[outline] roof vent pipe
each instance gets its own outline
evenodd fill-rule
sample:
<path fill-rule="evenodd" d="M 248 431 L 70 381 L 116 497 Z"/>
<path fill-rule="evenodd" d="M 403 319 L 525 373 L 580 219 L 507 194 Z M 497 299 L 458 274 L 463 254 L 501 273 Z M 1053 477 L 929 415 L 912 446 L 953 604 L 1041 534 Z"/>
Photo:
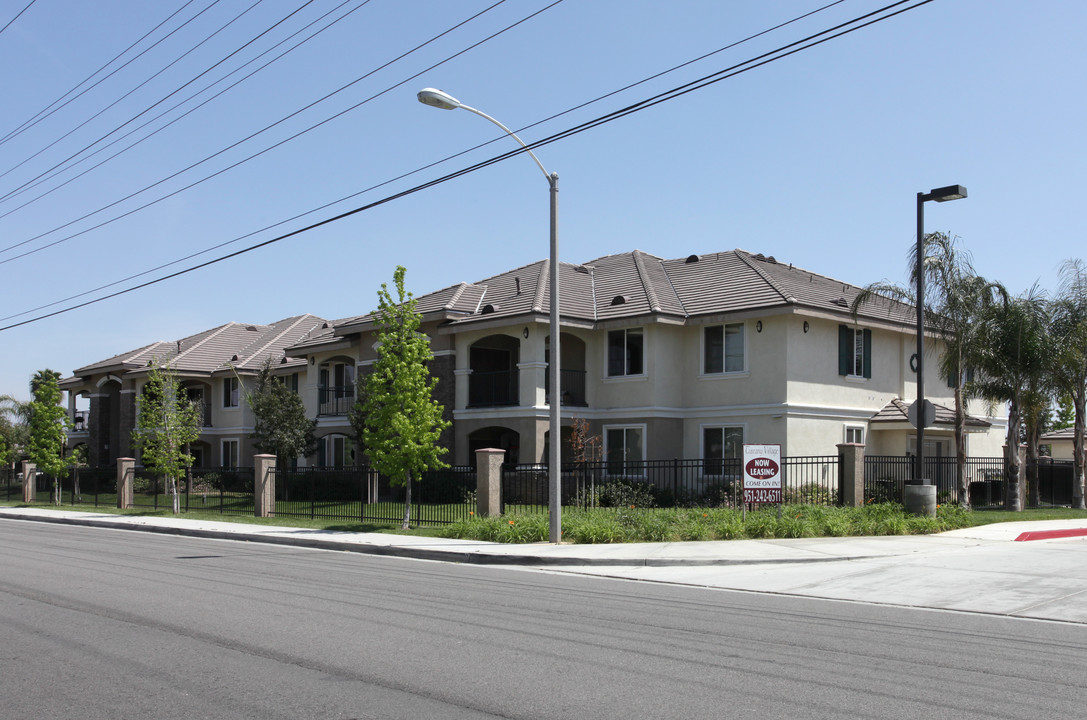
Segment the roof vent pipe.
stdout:
<path fill-rule="evenodd" d="M 521 286 L 520 279 L 519 277 L 515 277 L 515 283 L 516 295 L 520 295 L 521 293 Z"/>

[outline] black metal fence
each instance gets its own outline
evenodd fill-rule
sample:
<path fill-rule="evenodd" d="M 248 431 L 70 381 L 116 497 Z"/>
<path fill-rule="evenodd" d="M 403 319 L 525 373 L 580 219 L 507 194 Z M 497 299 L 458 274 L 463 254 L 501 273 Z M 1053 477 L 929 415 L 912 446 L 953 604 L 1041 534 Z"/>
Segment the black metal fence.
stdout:
<path fill-rule="evenodd" d="M 400 523 L 404 518 L 406 487 L 393 485 L 389 480 L 366 466 L 341 468 L 311 467 L 276 472 L 275 516 L 350 520 L 362 522 L 369 521 L 386 524 Z M 444 524 L 467 518 L 475 511 L 476 474 L 473 468 L 455 467 L 450 469 L 428 472 L 412 482 L 411 523 L 416 524 Z"/>
<path fill-rule="evenodd" d="M 709 460 L 700 459 L 690 460 L 673 459 L 664 461 L 585 462 L 563 464 L 561 473 L 562 505 L 587 508 L 630 507 L 740 507 L 742 491 L 741 463 L 739 459 Z M 783 502 L 828 505 L 838 504 L 840 459 L 836 456 L 798 456 L 782 459 L 782 477 Z M 546 512 L 550 497 L 547 465 L 504 466 L 502 480 L 503 511 Z"/>
<path fill-rule="evenodd" d="M 0 497 L 4 497 L 5 501 L 22 500 L 22 483 L 21 476 L 14 470 L 10 467 L 0 468 Z"/>
<path fill-rule="evenodd" d="M 912 456 L 865 456 L 864 494 L 866 502 L 902 502 L 904 485 L 914 482 L 916 476 L 916 458 Z M 1038 461 L 1037 493 L 1030 479 L 1032 474 L 1028 468 L 1023 489 L 1026 508 L 1068 506 L 1072 505 L 1073 485 L 1072 461 L 1046 459 Z M 964 470 L 971 507 L 978 509 L 999 508 L 1005 505 L 1005 460 L 1001 457 L 989 458 L 967 458 Z M 930 479 L 937 488 L 937 503 L 960 502 L 960 496 L 955 457 L 925 457 L 925 478 Z"/>
<path fill-rule="evenodd" d="M 202 510 L 227 514 L 254 514 L 254 469 L 250 467 L 234 467 L 230 468 L 192 469 L 178 483 L 179 504 L 182 511 Z M 158 509 L 171 509 L 173 504 L 172 489 L 169 482 L 141 467 L 136 467 L 133 485 L 133 507 Z M 114 490 L 115 494 L 116 473 L 114 469 Z"/>

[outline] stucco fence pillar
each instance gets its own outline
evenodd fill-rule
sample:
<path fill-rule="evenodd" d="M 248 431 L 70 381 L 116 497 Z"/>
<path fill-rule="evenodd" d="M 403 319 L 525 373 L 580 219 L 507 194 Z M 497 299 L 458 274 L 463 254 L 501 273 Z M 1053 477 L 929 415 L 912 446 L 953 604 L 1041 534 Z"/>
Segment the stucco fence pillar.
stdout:
<path fill-rule="evenodd" d="M 839 473 L 842 505 L 848 507 L 859 507 L 864 505 L 864 478 L 865 444 L 842 443 L 837 445 L 839 453 L 840 467 Z"/>
<path fill-rule="evenodd" d="M 477 470 L 477 489 L 476 493 L 477 509 L 480 516 L 484 517 L 501 515 L 501 489 L 502 467 L 506 453 L 503 449 L 488 448 L 476 450 Z"/>
<path fill-rule="evenodd" d="M 276 455 L 259 454 L 254 456 L 254 504 L 256 517 L 273 517 L 275 512 Z"/>
<path fill-rule="evenodd" d="M 24 460 L 21 464 L 23 476 L 23 503 L 34 503 L 36 495 L 36 464 Z"/>
<path fill-rule="evenodd" d="M 134 500 L 135 458 L 117 458 L 117 507 L 121 509 L 133 508 Z"/>

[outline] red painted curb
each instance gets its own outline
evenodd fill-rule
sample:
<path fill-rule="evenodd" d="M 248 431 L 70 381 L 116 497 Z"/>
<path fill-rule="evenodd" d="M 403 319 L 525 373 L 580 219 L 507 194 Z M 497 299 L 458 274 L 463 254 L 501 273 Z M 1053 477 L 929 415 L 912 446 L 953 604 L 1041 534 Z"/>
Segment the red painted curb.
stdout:
<path fill-rule="evenodd" d="M 1014 541 L 1028 541 L 1050 539 L 1087 536 L 1087 528 L 1079 528 L 1077 529 L 1038 531 L 1023 532 Z"/>

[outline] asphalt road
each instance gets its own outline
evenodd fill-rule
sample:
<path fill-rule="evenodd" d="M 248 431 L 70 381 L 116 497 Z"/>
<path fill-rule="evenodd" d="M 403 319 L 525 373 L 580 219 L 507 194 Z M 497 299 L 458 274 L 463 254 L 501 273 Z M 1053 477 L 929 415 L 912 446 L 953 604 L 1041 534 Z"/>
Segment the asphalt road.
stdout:
<path fill-rule="evenodd" d="M 1087 698 L 1087 627 L 1077 624 L 927 610 L 365 556 L 357 554 L 9 521 L 0 522 L 0 716 L 7 718 L 263 718 L 733 718 L 1080 718 Z"/>

